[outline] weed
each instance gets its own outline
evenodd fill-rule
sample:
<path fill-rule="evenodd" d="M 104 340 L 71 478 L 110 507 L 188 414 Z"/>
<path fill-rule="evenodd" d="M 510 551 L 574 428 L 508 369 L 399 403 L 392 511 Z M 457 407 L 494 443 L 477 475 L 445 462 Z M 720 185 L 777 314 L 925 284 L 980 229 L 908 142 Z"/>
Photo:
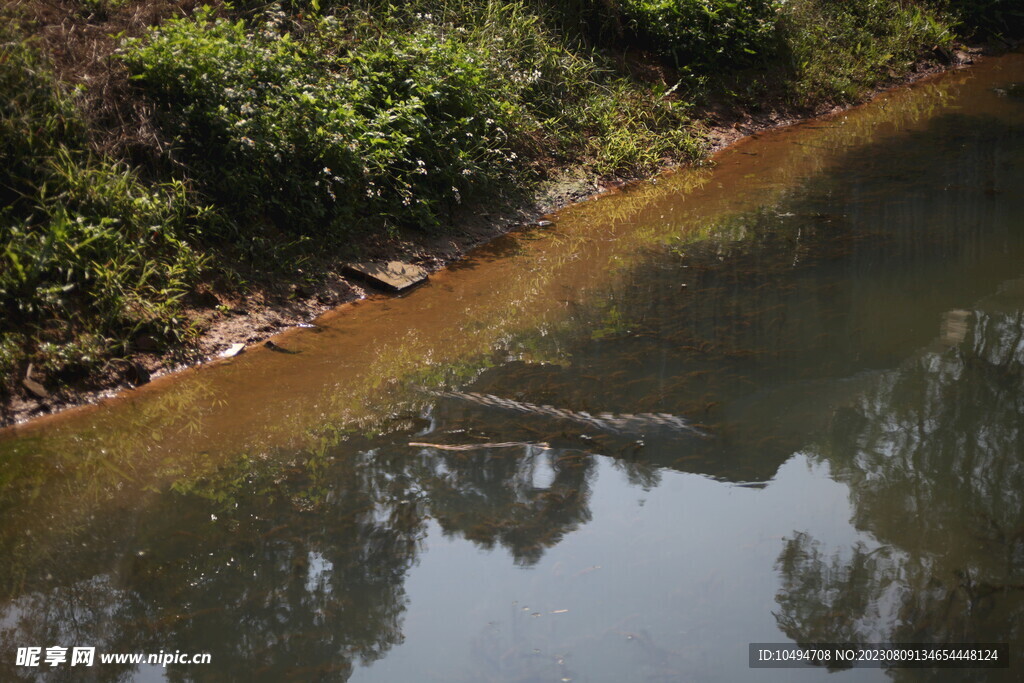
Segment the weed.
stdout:
<path fill-rule="evenodd" d="M 83 149 L 82 125 L 75 113 L 72 97 L 52 77 L 31 47 L 5 34 L 0 62 L 0 87 L 4 93 L 0 119 L 5 162 L 0 170 L 6 202 L 0 217 L 0 368 L 8 378 L 19 364 L 32 359 L 39 368 L 61 374 L 77 366 L 93 366 L 107 356 L 121 352 L 132 335 L 144 329 L 173 342 L 181 342 L 184 328 L 178 302 L 202 269 L 205 259 L 183 240 L 187 226 L 201 226 L 205 209 L 197 206 L 181 182 L 146 184 L 123 163 L 95 157 Z"/>
<path fill-rule="evenodd" d="M 954 38 L 948 21 L 933 9 L 911 2 L 891 2 L 887 0 L 867 0 L 855 3 L 835 3 L 828 0 L 792 0 L 786 12 L 780 15 L 779 28 L 792 72 L 789 88 L 793 102 L 804 107 L 831 100 L 854 101 L 880 83 L 903 74 L 923 55 L 950 43 Z"/>

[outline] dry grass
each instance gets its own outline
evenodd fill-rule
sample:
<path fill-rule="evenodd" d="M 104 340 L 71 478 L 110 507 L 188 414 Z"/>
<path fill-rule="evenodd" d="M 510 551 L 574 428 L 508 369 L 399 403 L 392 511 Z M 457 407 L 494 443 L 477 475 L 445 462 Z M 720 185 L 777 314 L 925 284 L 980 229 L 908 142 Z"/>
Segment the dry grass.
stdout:
<path fill-rule="evenodd" d="M 69 86 L 80 90 L 77 100 L 88 131 L 90 144 L 95 152 L 150 168 L 166 157 L 166 141 L 153 121 L 152 105 L 134 93 L 125 66 L 112 56 L 122 37 L 140 36 L 150 27 L 170 17 L 188 15 L 200 4 L 199 0 L 60 0 L 15 0 L 2 11 L 6 17 L 14 19 L 47 57 L 58 79 Z"/>

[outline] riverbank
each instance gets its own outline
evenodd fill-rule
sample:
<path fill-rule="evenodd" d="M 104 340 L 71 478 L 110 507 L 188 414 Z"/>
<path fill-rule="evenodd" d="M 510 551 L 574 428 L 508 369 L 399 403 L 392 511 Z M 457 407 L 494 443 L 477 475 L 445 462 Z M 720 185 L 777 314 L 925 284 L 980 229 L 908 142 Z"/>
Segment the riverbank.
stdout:
<path fill-rule="evenodd" d="M 555 59 L 536 63 L 564 88 L 571 84 L 589 105 L 622 106 L 627 114 L 652 116 L 642 122 L 616 122 L 611 114 L 587 135 L 573 137 L 571 116 L 557 125 L 538 120 L 537 113 L 566 92 L 534 94 L 528 85 L 502 94 L 521 107 L 514 115 L 463 95 L 479 85 L 460 80 L 446 97 L 508 119 L 456 120 L 459 135 L 489 139 L 485 146 L 459 145 L 442 173 L 447 196 L 439 196 L 432 164 L 414 157 L 449 153 L 398 130 L 406 146 L 389 152 L 381 168 L 405 165 L 392 188 L 373 187 L 376 176 L 368 166 L 338 170 L 352 161 L 344 150 L 366 142 L 348 138 L 322 176 L 295 177 L 273 168 L 274 157 L 318 141 L 309 139 L 240 156 L 232 144 L 266 144 L 275 121 L 261 120 L 263 139 L 232 132 L 204 142 L 232 154 L 234 181 L 219 187 L 183 139 L 168 132 L 187 125 L 190 131 L 213 129 L 224 122 L 208 111 L 193 111 L 195 121 L 168 121 L 159 98 L 170 98 L 166 69 L 180 66 L 158 50 L 213 35 L 210 51 L 252 47 L 252 33 L 230 29 L 211 12 L 178 21 L 154 36 L 145 19 L 134 33 L 150 37 L 134 46 L 135 76 L 152 84 L 129 93 L 152 111 L 133 120 L 140 130 L 130 145 L 98 134 L 101 104 L 87 95 L 42 104 L 64 127 L 50 132 L 58 140 L 81 126 L 89 161 L 71 159 L 63 143 L 50 151 L 49 168 L 64 161 L 66 189 L 56 207 L 36 198 L 21 227 L 37 244 L 21 255 L 8 249 L 8 258 L 37 280 L 5 300 L 3 422 L 8 423 L 82 403 L 213 356 L 233 343 L 257 344 L 286 327 L 309 322 L 320 313 L 370 293 L 340 273 L 345 261 L 398 257 L 437 271 L 475 246 L 558 208 L 675 164 L 695 161 L 744 136 L 865 101 L 872 92 L 972 61 L 980 52 L 958 50 L 951 35 L 921 19 L 916 38 L 942 41 L 910 46 L 901 61 L 883 60 L 841 87 L 809 75 L 785 81 L 780 72 L 744 66 L 746 78 L 759 74 L 745 94 L 733 89 L 743 70 L 729 70 L 713 84 L 708 77 L 722 62 L 693 59 L 694 46 L 675 36 L 672 50 L 659 49 L 658 36 L 634 34 L 614 38 L 603 63 L 618 80 L 589 91 L 598 78 L 579 59 L 587 50 L 544 43 L 540 52 Z M 473 25 L 428 16 L 415 18 L 424 42 L 398 47 L 435 59 L 465 58 L 464 71 L 474 78 L 495 77 L 473 61 L 492 54 L 473 41 L 457 42 L 438 55 L 431 52 L 444 32 Z M 303 26 L 301 9 L 263 10 L 264 28 L 279 42 Z M 333 226 L 322 234 L 293 224 L 276 199 L 316 215 Z M 358 175 L 372 206 L 337 207 L 337 194 Z M 309 81 L 308 54 L 290 48 L 270 55 Z M 53 235 L 70 236 L 67 253 L 33 272 L 27 255 L 55 253 Z M 513 17 L 512 24 L 540 32 L 516 38 L 532 41 L 535 59 L 539 35 L 550 41 L 551 27 Z M 771 49 L 757 42 L 755 25 L 740 24 L 750 35 L 733 36 L 732 50 Z M 326 13 L 321 30 L 349 41 L 363 29 L 349 22 L 339 34 Z M 238 114 L 274 103 L 257 99 L 217 104 L 216 112 L 236 106 Z M 99 243 L 121 244 L 126 234 L 142 247 L 126 252 L 121 246 L 78 258 Z M 147 135 L 169 150 L 132 167 L 128 160 L 154 152 L 143 144 Z M 267 191 L 270 182 L 316 186 L 310 194 Z M 255 211 L 230 204 L 248 193 L 250 198 L 272 197 Z M 75 235 L 97 206 L 108 213 L 91 230 Z M 323 47 L 324 35 L 306 23 L 304 41 Z M 118 296 L 81 295 L 103 283 Z M 28 141 L 29 152 L 46 146 L 46 131 Z M 49 212 L 48 230 L 33 229 L 41 209 Z M 585 72 L 574 86 L 561 73 L 566 68 Z M 785 82 L 786 97 L 769 96 L 768 86 Z M 232 119 L 232 128 L 255 125 L 253 117 Z M 686 45 L 694 68 L 678 68 Z M 75 75 L 55 68 L 57 86 Z M 108 5 L 106 27 L 123 5 Z M 522 186 L 523 192 L 502 192 L 503 183 Z M 244 174 L 244 164 L 257 163 L 260 173 Z M 367 75 L 386 73 L 389 67 L 376 64 Z M 512 37 L 507 33 L 486 38 L 495 44 Z M 36 82 L 36 93 L 55 87 L 49 82 Z M 308 105 L 303 91 L 287 101 Z M 266 26 L 289 21 L 292 32 Z M 419 103 L 430 87 L 405 100 Z M 200 90 L 172 95 L 195 100 Z M 352 230 L 353 223 L 371 223 L 371 229 Z M 515 126 L 524 137 L 509 144 Z M 318 66 L 320 76 L 339 65 Z M 507 138 L 498 143 L 492 125 Z"/>

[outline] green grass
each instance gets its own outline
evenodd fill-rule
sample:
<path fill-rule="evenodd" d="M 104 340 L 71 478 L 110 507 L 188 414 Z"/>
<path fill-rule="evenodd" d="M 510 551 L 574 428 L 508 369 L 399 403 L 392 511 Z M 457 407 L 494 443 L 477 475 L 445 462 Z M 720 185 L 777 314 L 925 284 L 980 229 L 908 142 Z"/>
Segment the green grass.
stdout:
<path fill-rule="evenodd" d="M 750 65 L 771 55 L 776 47 L 776 19 L 783 14 L 784 3 L 773 0 L 621 0 L 625 17 L 636 34 L 654 49 L 672 58 L 676 65 L 694 70 L 729 70 Z"/>
<path fill-rule="evenodd" d="M 950 20 L 941 13 L 921 3 L 885 0 L 861 0 L 855 3 L 836 3 L 829 0 L 792 0 L 786 12 L 779 16 L 779 33 L 792 74 L 788 90 L 796 105 L 811 106 L 823 101 L 854 102 L 879 84 L 905 74 L 917 60 L 933 52 L 935 48 L 949 45 L 954 37 Z"/>
<path fill-rule="evenodd" d="M 203 208 L 196 205 L 181 182 L 143 183 L 132 169 L 117 161 L 95 157 L 86 147 L 83 124 L 75 108 L 74 95 L 52 77 L 34 49 L 8 32 L 0 38 L 0 133 L 4 163 L 0 164 L 0 188 L 4 202 L 0 218 L 0 371 L 8 379 L 21 372 L 27 361 L 54 377 L 88 374 L 109 358 L 125 353 L 127 340 L 144 330 L 175 345 L 187 338 L 188 325 L 180 313 L 179 299 L 197 278 L 204 260 L 183 237 L 202 223 Z"/>

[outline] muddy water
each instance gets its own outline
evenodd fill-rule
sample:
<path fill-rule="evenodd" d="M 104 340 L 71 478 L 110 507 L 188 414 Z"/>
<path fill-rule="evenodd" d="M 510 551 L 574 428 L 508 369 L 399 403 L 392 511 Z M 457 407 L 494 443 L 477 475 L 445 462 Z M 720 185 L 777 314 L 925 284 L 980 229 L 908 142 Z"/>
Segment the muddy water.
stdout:
<path fill-rule="evenodd" d="M 1009 670 L 749 670 L 750 642 L 1002 642 L 1024 656 L 1024 433 L 1024 102 L 999 93 L 997 87 L 1024 80 L 1024 56 L 1013 55 L 890 95 L 854 112 L 752 139 L 719 156 L 715 167 L 684 172 L 563 211 L 555 227 L 509 235 L 404 297 L 363 300 L 274 341 L 288 353 L 262 349 L 146 387 L 100 406 L 8 430 L 0 435 L 0 679 L 105 680 L 628 681 L 847 680 L 1020 680 L 1022 661 Z M 17 647 L 92 646 L 99 652 L 210 652 L 211 664 L 157 666 L 17 667 Z"/>

